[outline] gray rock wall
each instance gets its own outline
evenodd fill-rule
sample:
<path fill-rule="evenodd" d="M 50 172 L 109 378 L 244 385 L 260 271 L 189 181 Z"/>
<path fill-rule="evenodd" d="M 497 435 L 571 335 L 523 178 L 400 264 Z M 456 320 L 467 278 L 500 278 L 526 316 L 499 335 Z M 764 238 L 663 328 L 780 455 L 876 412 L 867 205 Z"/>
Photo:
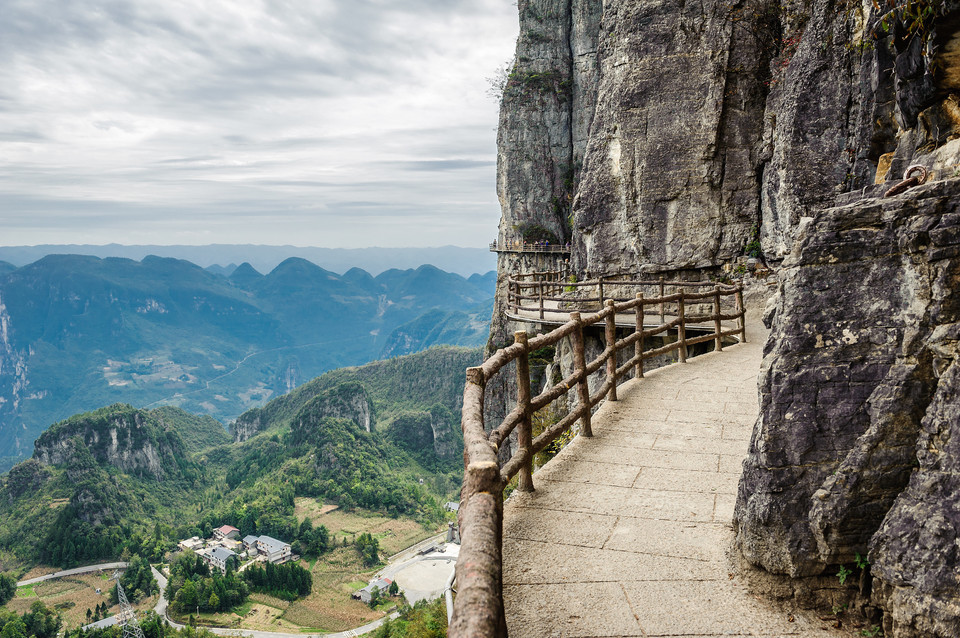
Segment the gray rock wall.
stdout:
<path fill-rule="evenodd" d="M 741 254 L 752 226 L 758 222 L 760 152 L 767 67 L 774 46 L 759 36 L 761 19 L 741 3 L 720 2 L 680 3 L 665 0 L 657 2 L 613 2 L 605 4 L 598 54 L 600 73 L 599 93 L 581 180 L 574 204 L 576 230 L 574 263 L 576 270 L 600 273 L 623 269 L 655 271 L 710 267 Z"/>
<path fill-rule="evenodd" d="M 744 467 L 735 516 L 738 549 L 752 563 L 772 572 L 798 578 L 836 572 L 841 564 L 856 572 L 857 555 L 870 558 L 874 603 L 885 611 L 886 636 L 960 636 L 960 599 L 958 595 L 960 507 L 956 475 L 960 452 L 950 434 L 959 426 L 957 340 L 960 335 L 960 305 L 955 291 L 960 280 L 960 179 L 918 187 L 906 196 L 882 200 L 873 199 L 824 211 L 802 228 L 794 251 L 785 262 L 760 382 L 761 413 Z"/>
<path fill-rule="evenodd" d="M 500 242 L 516 241 L 533 227 L 572 244 L 571 267 L 576 276 L 625 271 L 711 273 L 741 257 L 748 242 L 759 239 L 765 261 L 785 266 L 763 373 L 760 419 L 751 446 L 737 507 L 738 547 L 747 561 L 789 581 L 791 596 L 834 580 L 841 565 L 854 570 L 863 604 L 883 610 L 886 636 L 960 635 L 958 512 L 955 478 L 958 451 L 950 436 L 955 425 L 956 385 L 956 218 L 960 187 L 950 179 L 960 172 L 960 2 L 944 0 L 935 27 L 911 31 L 908 23 L 888 18 L 888 30 L 880 27 L 880 13 L 871 0 L 705 0 L 696 3 L 655 0 L 519 2 L 521 25 L 514 76 L 502 102 L 498 186 L 502 208 Z M 488 351 L 510 342 L 516 329 L 538 330 L 503 318 L 507 274 L 552 268 L 509 252 L 499 258 L 498 294 Z M 913 162 L 926 165 L 934 182 L 893 200 L 876 200 Z M 496 425 L 515 394 L 510 371 L 487 390 L 486 421 Z M 872 575 L 859 575 L 858 556 L 870 556 Z"/>

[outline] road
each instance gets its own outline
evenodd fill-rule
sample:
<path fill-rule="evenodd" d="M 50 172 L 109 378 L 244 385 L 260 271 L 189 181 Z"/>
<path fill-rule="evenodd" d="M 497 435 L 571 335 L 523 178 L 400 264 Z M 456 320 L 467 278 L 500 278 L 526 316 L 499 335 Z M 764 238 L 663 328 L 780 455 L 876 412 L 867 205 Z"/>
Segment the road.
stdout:
<path fill-rule="evenodd" d="M 123 569 L 128 566 L 128 562 L 112 562 L 64 570 L 43 576 L 17 582 L 17 587 L 26 586 L 56 578 L 92 572 L 117 569 Z"/>

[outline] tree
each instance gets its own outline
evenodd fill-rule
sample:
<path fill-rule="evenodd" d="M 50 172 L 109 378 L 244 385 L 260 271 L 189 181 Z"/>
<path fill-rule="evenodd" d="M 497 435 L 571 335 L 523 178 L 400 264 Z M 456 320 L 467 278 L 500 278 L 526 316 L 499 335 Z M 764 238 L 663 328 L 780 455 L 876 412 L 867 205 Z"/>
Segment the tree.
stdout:
<path fill-rule="evenodd" d="M 209 599 L 208 604 L 211 609 L 215 611 L 219 610 L 220 604 L 220 600 L 214 591 L 212 592 Z"/>
<path fill-rule="evenodd" d="M 390 583 L 390 585 L 388 590 L 390 595 L 391 596 L 395 596 L 397 595 L 399 591 L 399 587 L 395 581 Z"/>
<path fill-rule="evenodd" d="M 7 622 L 0 632 L 0 638 L 26 638 L 26 627 L 21 619 L 17 618 L 17 619 Z"/>
<path fill-rule="evenodd" d="M 372 587 L 371 589 L 370 600 L 369 605 L 371 609 L 375 609 L 380 601 L 380 591 L 378 587 Z"/>
<path fill-rule="evenodd" d="M 10 574 L 0 573 L 0 606 L 5 604 L 14 597 L 16 590 L 16 580 Z"/>

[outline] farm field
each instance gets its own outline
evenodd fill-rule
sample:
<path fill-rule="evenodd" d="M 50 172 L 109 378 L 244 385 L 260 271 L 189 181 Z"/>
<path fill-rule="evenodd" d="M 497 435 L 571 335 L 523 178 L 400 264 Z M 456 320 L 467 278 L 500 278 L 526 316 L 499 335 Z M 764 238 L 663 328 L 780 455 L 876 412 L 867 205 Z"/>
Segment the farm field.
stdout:
<path fill-rule="evenodd" d="M 91 573 L 64 577 L 18 588 L 15 598 L 8 602 L 5 608 L 22 614 L 30 610 L 30 606 L 37 601 L 41 601 L 48 607 L 60 613 L 67 628 L 74 628 L 87 624 L 86 611 L 109 599 L 108 593 L 113 584 L 108 574 Z M 134 606 L 137 610 L 143 611 L 151 608 L 156 604 L 157 596 L 144 599 Z M 47 568 L 45 571 L 33 570 L 28 574 L 27 579 L 55 571 Z M 114 606 L 109 609 L 109 614 L 114 614 L 119 610 L 119 606 Z M 101 589 L 101 594 L 96 593 L 97 588 Z"/>
<path fill-rule="evenodd" d="M 350 540 L 363 533 L 369 533 L 378 539 L 383 554 L 389 556 L 398 552 L 441 531 L 428 529 L 411 519 L 402 518 L 397 519 L 371 514 L 364 514 L 345 512 L 331 505 L 323 505 L 311 498 L 296 498 L 295 503 L 295 514 L 300 521 L 308 517 L 315 527 L 324 525 L 338 541 Z"/>

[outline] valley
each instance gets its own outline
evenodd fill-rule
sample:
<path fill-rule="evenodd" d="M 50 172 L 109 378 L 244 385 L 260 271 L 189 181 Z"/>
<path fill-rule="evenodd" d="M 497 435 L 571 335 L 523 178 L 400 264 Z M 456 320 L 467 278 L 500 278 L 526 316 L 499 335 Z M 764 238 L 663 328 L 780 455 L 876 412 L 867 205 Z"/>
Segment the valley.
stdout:
<path fill-rule="evenodd" d="M 464 277 L 427 266 L 409 270 L 386 270 L 375 276 L 355 267 L 340 276 L 299 258 L 289 258 L 264 275 L 245 263 L 231 270 L 204 269 L 183 260 L 146 256 L 141 261 L 73 255 L 49 255 L 33 263 L 0 271 L 0 414 L 0 473 L 30 455 L 33 439 L 50 424 L 74 414 L 115 403 L 128 403 L 147 408 L 170 405 L 213 417 L 223 424 L 331 369 L 420 351 L 436 344 L 478 346 L 486 342 L 495 277 L 493 273 Z"/>
<path fill-rule="evenodd" d="M 422 352 L 331 371 L 241 415 L 229 435 L 212 416 L 192 414 L 172 405 L 148 410 L 118 403 L 54 423 L 35 442 L 33 456 L 0 477 L 0 571 L 21 579 L 66 567 L 119 559 L 173 565 L 179 540 L 208 536 L 223 525 L 235 525 L 241 535 L 266 535 L 289 542 L 313 581 L 310 594 L 291 600 L 252 590 L 244 602 L 224 610 L 171 610 L 171 618 L 180 622 L 284 632 L 349 630 L 381 617 L 398 602 L 386 595 L 372 606 L 351 597 L 383 569 L 388 557 L 446 530 L 453 517 L 441 504 L 457 499 L 462 473 L 462 441 L 457 418 L 465 368 L 480 362 L 480 349 L 434 347 Z M 88 623 L 87 610 L 104 603 L 105 614 L 118 611 L 106 602 L 100 574 L 83 574 L 19 588 L 16 598 L 1 608 L 23 614 L 38 602 L 61 614 L 67 630 Z M 152 609 L 157 597 L 137 594 L 137 608 Z"/>

